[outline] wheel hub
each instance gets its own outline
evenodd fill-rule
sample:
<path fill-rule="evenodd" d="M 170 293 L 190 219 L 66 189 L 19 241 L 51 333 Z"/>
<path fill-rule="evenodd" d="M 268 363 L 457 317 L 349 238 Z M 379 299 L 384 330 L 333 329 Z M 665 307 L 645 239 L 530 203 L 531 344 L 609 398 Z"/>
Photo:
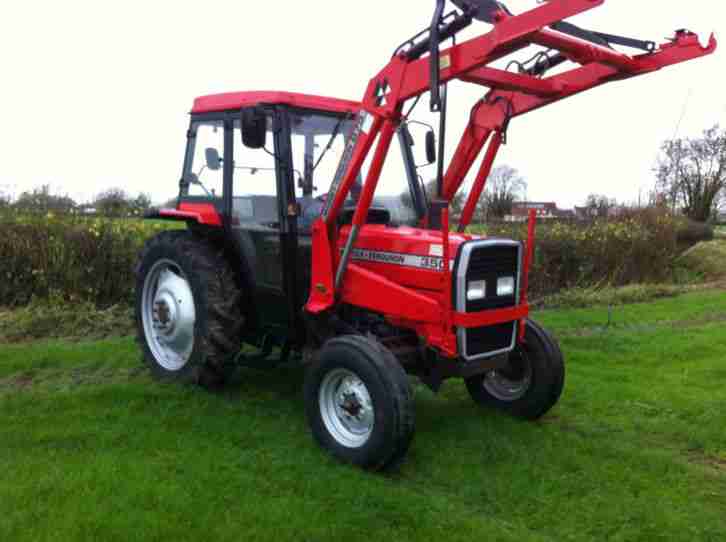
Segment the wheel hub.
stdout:
<path fill-rule="evenodd" d="M 340 408 L 347 412 L 350 416 L 354 417 L 358 416 L 363 409 L 359 399 L 355 393 L 349 394 L 341 394 L 342 403 L 340 403 Z"/>
<path fill-rule="evenodd" d="M 331 434 L 338 442 L 348 447 L 354 448 L 362 446 L 368 439 L 372 432 L 375 419 L 373 404 L 370 394 L 365 385 L 358 376 L 345 369 L 337 369 L 326 376 L 321 384 L 319 400 L 323 421 Z"/>
<path fill-rule="evenodd" d="M 178 312 L 175 301 L 172 297 L 166 294 L 163 294 L 155 299 L 153 311 L 154 327 L 158 330 L 164 333 L 170 333 L 174 328 L 176 321 Z"/>
<path fill-rule="evenodd" d="M 172 261 L 162 260 L 154 265 L 147 275 L 144 286 L 142 315 L 147 342 L 157 362 L 168 371 L 180 370 L 188 361 L 193 349 L 196 314 L 193 296 L 190 285 L 177 266 Z"/>
<path fill-rule="evenodd" d="M 530 361 L 524 352 L 516 352 L 510 358 L 510 362 L 507 368 L 500 370 L 493 370 L 487 373 L 482 384 L 489 394 L 502 401 L 512 402 L 521 398 L 527 393 L 532 382 L 532 369 Z"/>

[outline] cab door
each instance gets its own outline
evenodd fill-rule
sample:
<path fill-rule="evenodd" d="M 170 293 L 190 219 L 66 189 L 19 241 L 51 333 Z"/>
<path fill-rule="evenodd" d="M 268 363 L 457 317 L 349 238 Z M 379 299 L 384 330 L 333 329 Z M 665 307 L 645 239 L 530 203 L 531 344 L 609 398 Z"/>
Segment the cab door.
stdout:
<path fill-rule="evenodd" d="M 288 306 L 288 290 L 285 280 L 285 258 L 283 248 L 286 244 L 286 235 L 283 214 L 284 193 L 280 198 L 279 164 L 275 157 L 285 152 L 279 135 L 272 127 L 278 122 L 274 108 L 268 111 L 268 133 L 266 149 L 251 149 L 243 145 L 239 117 L 233 121 L 230 135 L 233 159 L 230 165 L 232 186 L 230 228 L 244 258 L 254 285 L 253 294 L 260 326 L 282 340 L 287 337 L 290 325 L 290 312 Z"/>

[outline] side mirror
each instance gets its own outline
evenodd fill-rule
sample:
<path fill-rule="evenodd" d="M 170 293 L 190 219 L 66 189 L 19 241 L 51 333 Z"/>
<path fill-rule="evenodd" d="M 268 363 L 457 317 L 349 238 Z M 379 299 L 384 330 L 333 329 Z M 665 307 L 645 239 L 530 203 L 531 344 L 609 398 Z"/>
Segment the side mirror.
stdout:
<path fill-rule="evenodd" d="M 218 171 L 221 167 L 222 159 L 219 154 L 216 148 L 207 148 L 205 151 L 206 165 L 208 169 L 214 171 Z"/>
<path fill-rule="evenodd" d="M 437 158 L 436 139 L 435 135 L 433 131 L 427 131 L 425 141 L 426 153 L 426 157 L 428 164 L 432 164 L 436 162 Z"/>
<path fill-rule="evenodd" d="M 259 107 L 254 107 L 241 110 L 241 129 L 242 141 L 245 146 L 252 149 L 260 149 L 265 147 L 267 134 L 267 117 L 263 109 Z"/>

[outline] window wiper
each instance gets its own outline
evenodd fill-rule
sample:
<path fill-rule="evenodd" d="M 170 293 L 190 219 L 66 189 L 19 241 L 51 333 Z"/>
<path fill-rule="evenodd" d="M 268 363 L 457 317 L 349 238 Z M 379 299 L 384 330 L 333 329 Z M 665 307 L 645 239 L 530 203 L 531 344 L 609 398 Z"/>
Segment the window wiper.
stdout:
<path fill-rule="evenodd" d="M 204 191 L 208 197 L 215 197 L 205 186 L 200 179 L 202 174 L 207 167 L 205 164 L 196 175 L 192 173 L 189 177 L 188 182 L 195 185 L 200 186 Z"/>
<path fill-rule="evenodd" d="M 249 171 L 250 175 L 254 175 L 260 172 L 275 172 L 277 168 L 263 167 L 239 166 L 235 165 L 233 169 L 238 170 Z M 297 169 L 293 169 L 293 173 L 297 175 L 298 179 L 302 179 L 302 175 Z"/>
<path fill-rule="evenodd" d="M 348 114 L 340 118 L 335 126 L 331 136 L 326 146 L 311 170 L 311 176 L 313 176 L 315 171 L 327 153 L 332 147 L 334 141 L 339 134 L 341 128 L 344 123 L 352 118 L 352 114 L 348 112 Z"/>

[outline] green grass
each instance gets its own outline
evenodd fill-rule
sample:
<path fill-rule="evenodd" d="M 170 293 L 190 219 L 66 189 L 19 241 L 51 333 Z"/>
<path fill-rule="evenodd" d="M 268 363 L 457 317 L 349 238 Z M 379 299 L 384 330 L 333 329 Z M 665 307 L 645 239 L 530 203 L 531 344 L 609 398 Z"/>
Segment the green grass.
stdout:
<path fill-rule="evenodd" d="M 538 423 L 525 423 L 473 406 L 460 382 L 448 382 L 440 396 L 416 386 L 417 435 L 407 461 L 397 473 L 375 476 L 335 462 L 312 442 L 303 413 L 300 369 L 284 369 L 272 372 L 243 371 L 225 392 L 213 395 L 194 388 L 154 382 L 138 363 L 139 355 L 130 338 L 78 343 L 58 341 L 5 346 L 0 353 L 0 498 L 0 540 L 353 540 L 503 540 L 507 541 L 550 540 L 725 540 L 726 528 L 726 292 L 710 291 L 622 307 L 612 314 L 608 328 L 608 308 L 541 312 L 536 318 L 558 334 L 568 361 L 568 382 L 560 405 Z"/>

